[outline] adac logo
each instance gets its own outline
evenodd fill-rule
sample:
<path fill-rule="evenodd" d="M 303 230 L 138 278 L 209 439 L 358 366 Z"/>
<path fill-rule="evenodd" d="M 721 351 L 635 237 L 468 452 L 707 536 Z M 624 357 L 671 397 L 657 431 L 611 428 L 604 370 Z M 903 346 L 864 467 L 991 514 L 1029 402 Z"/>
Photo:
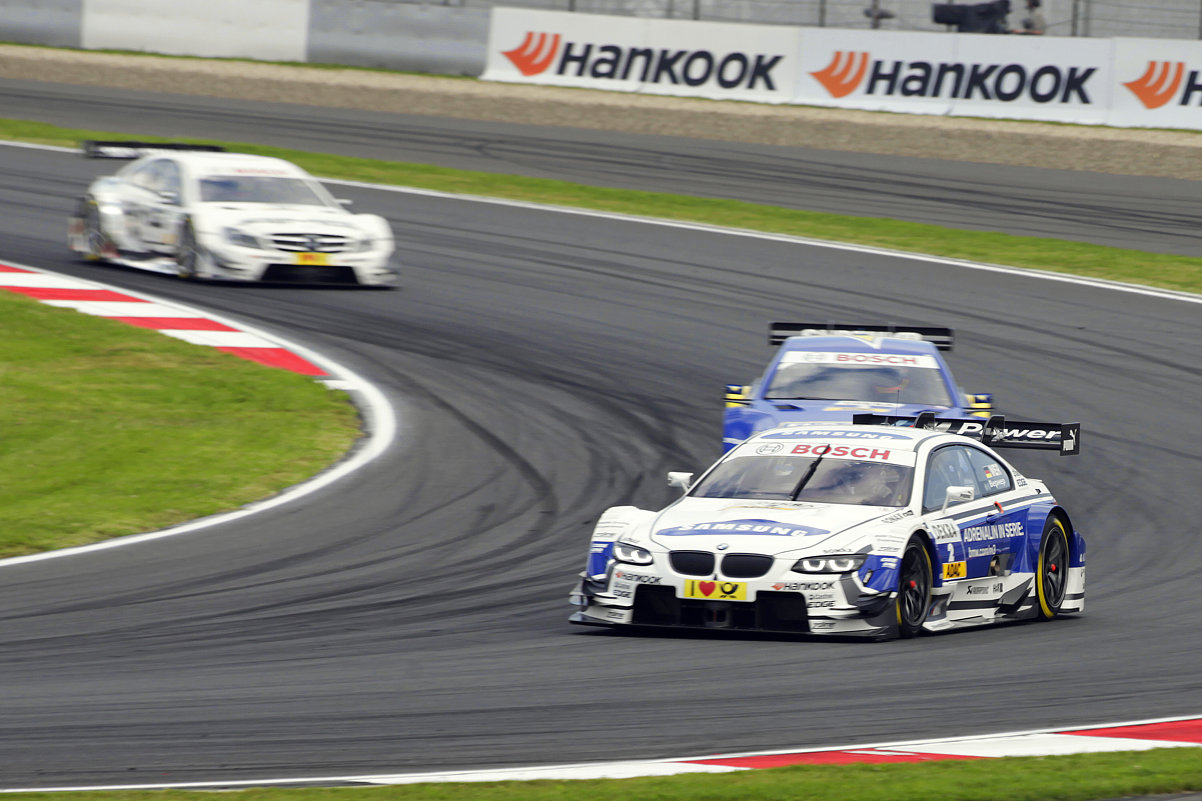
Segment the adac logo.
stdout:
<path fill-rule="evenodd" d="M 542 33 L 527 32 L 525 38 L 520 46 L 512 50 L 502 52 L 524 76 L 532 76 L 545 71 L 553 62 L 558 52 L 561 41 L 561 34 L 550 35 Z"/>
<path fill-rule="evenodd" d="M 869 65 L 870 57 L 868 52 L 835 51 L 830 64 L 822 70 L 810 73 L 835 98 L 841 98 L 853 93 L 862 81 Z"/>
<path fill-rule="evenodd" d="M 1182 83 L 1185 70 L 1185 62 L 1149 61 L 1146 71 L 1140 78 L 1123 84 L 1137 97 L 1146 108 L 1153 109 L 1163 106 L 1175 97 Z"/>

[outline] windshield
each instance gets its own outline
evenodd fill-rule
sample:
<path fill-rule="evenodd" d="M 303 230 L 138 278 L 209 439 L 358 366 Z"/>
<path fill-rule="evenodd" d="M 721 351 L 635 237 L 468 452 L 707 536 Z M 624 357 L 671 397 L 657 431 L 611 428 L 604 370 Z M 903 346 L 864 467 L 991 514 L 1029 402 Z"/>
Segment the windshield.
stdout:
<path fill-rule="evenodd" d="M 878 461 L 859 461 L 787 454 L 779 455 L 752 455 L 728 458 L 702 479 L 689 494 L 694 497 L 810 501 L 808 502 L 898 507 L 908 504 L 913 480 L 913 467 Z"/>
<path fill-rule="evenodd" d="M 781 400 L 787 399 L 850 400 L 883 403 L 908 403 L 939 406 L 953 406 L 939 370 L 932 367 L 881 365 L 861 365 L 795 362 L 781 364 L 774 373 L 764 394 L 765 399 Z"/>
<path fill-rule="evenodd" d="M 326 201 L 305 181 L 298 178 L 275 176 L 230 176 L 221 175 L 204 177 L 199 182 L 201 202 L 271 203 L 327 206 Z"/>

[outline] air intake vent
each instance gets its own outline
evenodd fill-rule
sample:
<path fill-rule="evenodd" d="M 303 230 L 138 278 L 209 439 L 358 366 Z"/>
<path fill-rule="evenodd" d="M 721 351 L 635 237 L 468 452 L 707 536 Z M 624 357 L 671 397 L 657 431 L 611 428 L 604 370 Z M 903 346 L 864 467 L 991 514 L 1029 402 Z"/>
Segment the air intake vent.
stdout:
<path fill-rule="evenodd" d="M 713 574 L 715 562 L 713 554 L 708 552 L 694 551 L 672 551 L 670 555 L 670 562 L 673 569 L 679 574 L 695 576 L 709 576 Z"/>
<path fill-rule="evenodd" d="M 774 563 L 771 556 L 751 554 L 727 554 L 722 561 L 721 572 L 725 577 L 734 578 L 757 578 L 766 574 Z"/>

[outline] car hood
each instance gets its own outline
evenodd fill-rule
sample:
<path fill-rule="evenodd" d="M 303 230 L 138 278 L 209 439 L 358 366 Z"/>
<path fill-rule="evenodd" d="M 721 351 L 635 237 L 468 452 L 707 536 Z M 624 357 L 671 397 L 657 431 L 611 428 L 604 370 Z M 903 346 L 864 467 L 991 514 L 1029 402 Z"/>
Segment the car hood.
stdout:
<path fill-rule="evenodd" d="M 849 529 L 899 510 L 895 508 L 838 504 L 815 504 L 780 501 L 753 501 L 730 499 L 688 498 L 662 512 L 653 523 L 649 536 L 655 544 L 668 550 L 714 550 L 724 544 L 729 551 L 775 554 L 809 549 L 835 538 Z"/>
<path fill-rule="evenodd" d="M 354 216 L 343 210 L 309 205 L 274 205 L 258 203 L 223 203 L 219 204 L 206 204 L 203 210 L 205 220 L 211 224 L 237 227 L 251 234 L 269 234 L 273 232 L 351 234 L 360 228 Z"/>

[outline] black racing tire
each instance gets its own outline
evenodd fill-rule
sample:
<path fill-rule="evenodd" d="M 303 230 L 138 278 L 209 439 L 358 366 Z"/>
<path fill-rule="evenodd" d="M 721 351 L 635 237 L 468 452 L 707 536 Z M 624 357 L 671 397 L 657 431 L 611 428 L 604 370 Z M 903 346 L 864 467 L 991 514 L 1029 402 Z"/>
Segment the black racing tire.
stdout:
<path fill-rule="evenodd" d="M 104 260 L 104 253 L 108 239 L 101 228 L 99 210 L 95 201 L 89 198 L 80 201 L 78 214 L 83 221 L 83 234 L 88 250 L 81 255 L 85 261 L 96 262 Z"/>
<path fill-rule="evenodd" d="M 1052 515 L 1045 523 L 1040 545 L 1035 577 L 1038 618 L 1049 621 L 1058 615 L 1066 597 L 1068 578 L 1068 567 L 1070 555 L 1066 525 L 1061 517 Z"/>
<path fill-rule="evenodd" d="M 197 243 L 194 229 L 190 220 L 185 220 L 181 227 L 176 258 L 177 264 L 177 275 L 181 278 L 194 280 L 197 276 L 197 265 L 201 258 L 201 254 Z"/>
<path fill-rule="evenodd" d="M 899 583 L 895 602 L 898 636 L 902 638 L 912 638 L 918 636 L 930 610 L 933 584 L 933 570 L 931 558 L 923 540 L 920 536 L 914 536 L 908 542 L 902 556 L 899 571 Z"/>

